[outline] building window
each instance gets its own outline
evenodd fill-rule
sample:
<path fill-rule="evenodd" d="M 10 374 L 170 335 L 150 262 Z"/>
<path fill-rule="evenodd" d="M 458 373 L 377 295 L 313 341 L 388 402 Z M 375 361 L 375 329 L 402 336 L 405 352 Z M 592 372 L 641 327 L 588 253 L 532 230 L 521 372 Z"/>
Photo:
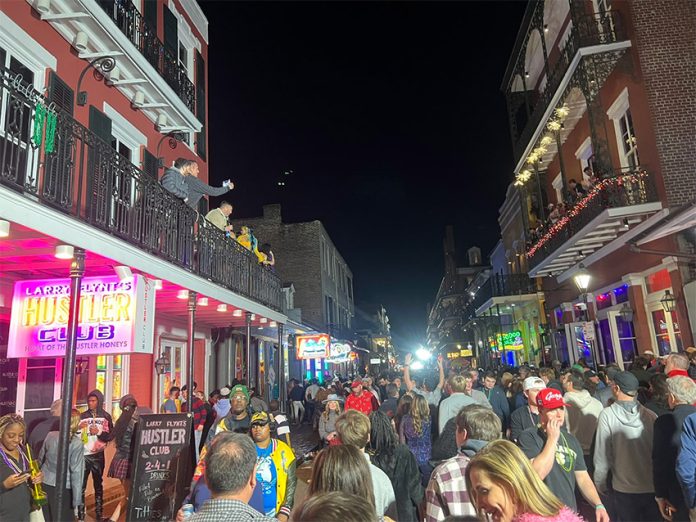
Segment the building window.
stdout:
<path fill-rule="evenodd" d="M 126 387 L 127 379 L 125 375 L 128 357 L 121 355 L 105 356 L 107 355 L 101 355 L 96 357 L 96 378 L 95 387 L 104 394 L 105 400 L 104 407 L 116 420 L 121 413 L 119 405 L 120 398 L 126 393 Z"/>
<path fill-rule="evenodd" d="M 638 155 L 637 142 L 630 109 L 628 93 L 628 89 L 624 88 L 607 112 L 608 117 L 613 120 L 620 162 L 623 169 L 634 169 L 640 164 Z"/>

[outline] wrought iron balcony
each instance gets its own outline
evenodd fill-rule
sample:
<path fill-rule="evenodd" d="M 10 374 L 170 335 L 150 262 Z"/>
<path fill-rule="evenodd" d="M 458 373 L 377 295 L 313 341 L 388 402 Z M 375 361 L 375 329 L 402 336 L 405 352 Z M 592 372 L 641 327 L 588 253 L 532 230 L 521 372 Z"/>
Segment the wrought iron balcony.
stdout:
<path fill-rule="evenodd" d="M 639 205 L 660 202 L 655 185 L 654 178 L 643 168 L 625 171 L 615 171 L 613 175 L 602 180 L 588 192 L 586 196 L 572 207 L 558 221 L 549 224 L 537 233 L 537 237 L 533 241 L 527 251 L 528 264 L 530 272 L 551 255 L 608 209 L 617 209 L 629 207 L 624 215 L 630 215 L 631 207 L 635 207 L 637 212 L 655 212 L 655 208 L 643 208 Z M 602 234 L 606 235 L 607 231 L 603 231 Z M 600 241 L 599 237 L 594 242 Z"/>
<path fill-rule="evenodd" d="M 214 283 L 277 310 L 281 310 L 281 283 L 275 272 L 259 264 L 253 254 L 228 238 L 181 201 L 163 188 L 155 177 L 139 169 L 115 151 L 112 147 L 66 113 L 48 107 L 45 98 L 9 71 L 0 68 L 0 100 L 4 100 L 4 118 L 0 125 L 0 184 L 28 196 L 53 209 L 68 215 L 152 253 L 158 257 L 208 279 Z M 47 114 L 45 136 L 42 117 Z"/>
<path fill-rule="evenodd" d="M 526 121 L 517 129 L 517 123 L 513 124 L 514 157 L 516 162 L 521 157 L 552 100 L 563 83 L 566 74 L 572 65 L 577 65 L 576 55 L 583 48 L 606 45 L 628 40 L 618 12 L 610 11 L 601 15 L 597 13 L 580 17 L 574 20 L 567 40 L 555 64 L 549 64 L 548 77 L 544 88 L 538 93 L 532 90 L 516 92 L 512 90 L 516 75 L 512 75 L 506 90 L 511 123 L 517 121 L 517 110 L 527 110 Z M 514 70 L 525 75 L 525 53 L 520 53 Z M 522 103 L 514 103 L 512 99 L 515 95 L 520 97 Z M 592 55 L 602 51 L 600 48 L 592 50 Z M 544 2 L 539 2 L 537 8 L 543 9 Z M 609 47 L 606 52 L 615 52 Z M 529 108 L 525 109 L 525 104 L 529 104 Z"/>
<path fill-rule="evenodd" d="M 467 308 L 467 312 L 475 317 L 475 311 L 488 301 L 494 297 L 501 297 L 518 295 L 533 294 L 537 292 L 536 283 L 526 274 L 494 274 L 484 282 L 480 289 L 476 293 L 471 302 Z"/>
<path fill-rule="evenodd" d="M 179 63 L 176 55 L 164 46 L 162 41 L 158 39 L 155 28 L 151 27 L 135 6 L 131 0 L 98 0 L 99 4 L 114 22 L 123 34 L 137 47 L 140 52 L 159 73 L 191 111 L 195 114 L 195 89 L 193 84 L 189 79 L 186 71 Z"/>

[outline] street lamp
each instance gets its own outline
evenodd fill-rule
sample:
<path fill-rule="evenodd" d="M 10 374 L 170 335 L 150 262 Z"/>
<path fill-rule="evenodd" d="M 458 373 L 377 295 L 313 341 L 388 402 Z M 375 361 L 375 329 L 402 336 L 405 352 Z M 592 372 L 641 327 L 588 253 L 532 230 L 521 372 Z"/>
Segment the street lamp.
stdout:
<path fill-rule="evenodd" d="M 162 356 L 156 360 L 154 364 L 157 375 L 160 376 L 164 374 L 168 371 L 170 364 L 170 360 L 166 356 Z"/>
<path fill-rule="evenodd" d="M 590 283 L 591 275 L 581 262 L 579 269 L 574 276 L 574 281 L 578 289 L 584 294 L 586 294 Z"/>
<path fill-rule="evenodd" d="M 674 296 L 668 288 L 660 302 L 665 312 L 669 313 L 673 312 L 676 308 L 676 300 Z"/>
<path fill-rule="evenodd" d="M 416 355 L 419 360 L 425 361 L 431 358 L 432 355 L 430 351 L 422 347 L 416 351 Z"/>

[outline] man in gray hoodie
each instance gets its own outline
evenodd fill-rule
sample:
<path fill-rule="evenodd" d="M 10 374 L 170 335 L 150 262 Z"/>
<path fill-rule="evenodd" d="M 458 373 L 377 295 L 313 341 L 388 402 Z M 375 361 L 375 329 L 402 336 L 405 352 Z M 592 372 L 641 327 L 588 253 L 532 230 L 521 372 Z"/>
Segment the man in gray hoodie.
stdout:
<path fill-rule="evenodd" d="M 660 514 L 654 499 L 653 473 L 651 457 L 654 425 L 657 415 L 639 404 L 636 398 L 639 386 L 639 382 L 636 376 L 630 372 L 622 371 L 613 375 L 612 391 L 615 402 L 601 412 L 599 416 L 595 444 L 594 462 L 595 468 L 594 481 L 600 494 L 610 493 L 609 475 L 611 471 L 611 495 L 615 512 L 611 520 L 638 522 L 660 520 Z"/>

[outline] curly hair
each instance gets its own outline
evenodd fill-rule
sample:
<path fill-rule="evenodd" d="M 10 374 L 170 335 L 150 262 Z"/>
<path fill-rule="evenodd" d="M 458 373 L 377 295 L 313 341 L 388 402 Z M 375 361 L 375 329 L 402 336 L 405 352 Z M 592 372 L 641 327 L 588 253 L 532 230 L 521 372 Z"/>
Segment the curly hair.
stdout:
<path fill-rule="evenodd" d="M 415 431 L 419 436 L 422 435 L 424 424 L 430 417 L 430 411 L 427 400 L 421 395 L 416 395 L 411 406 L 410 413 Z"/>
<path fill-rule="evenodd" d="M 0 439 L 2 439 L 4 433 L 9 426 L 16 424 L 21 424 L 22 428 L 26 430 L 26 425 L 23 417 L 17 414 L 13 413 L 11 414 L 7 414 L 1 417 L 0 418 Z"/>

